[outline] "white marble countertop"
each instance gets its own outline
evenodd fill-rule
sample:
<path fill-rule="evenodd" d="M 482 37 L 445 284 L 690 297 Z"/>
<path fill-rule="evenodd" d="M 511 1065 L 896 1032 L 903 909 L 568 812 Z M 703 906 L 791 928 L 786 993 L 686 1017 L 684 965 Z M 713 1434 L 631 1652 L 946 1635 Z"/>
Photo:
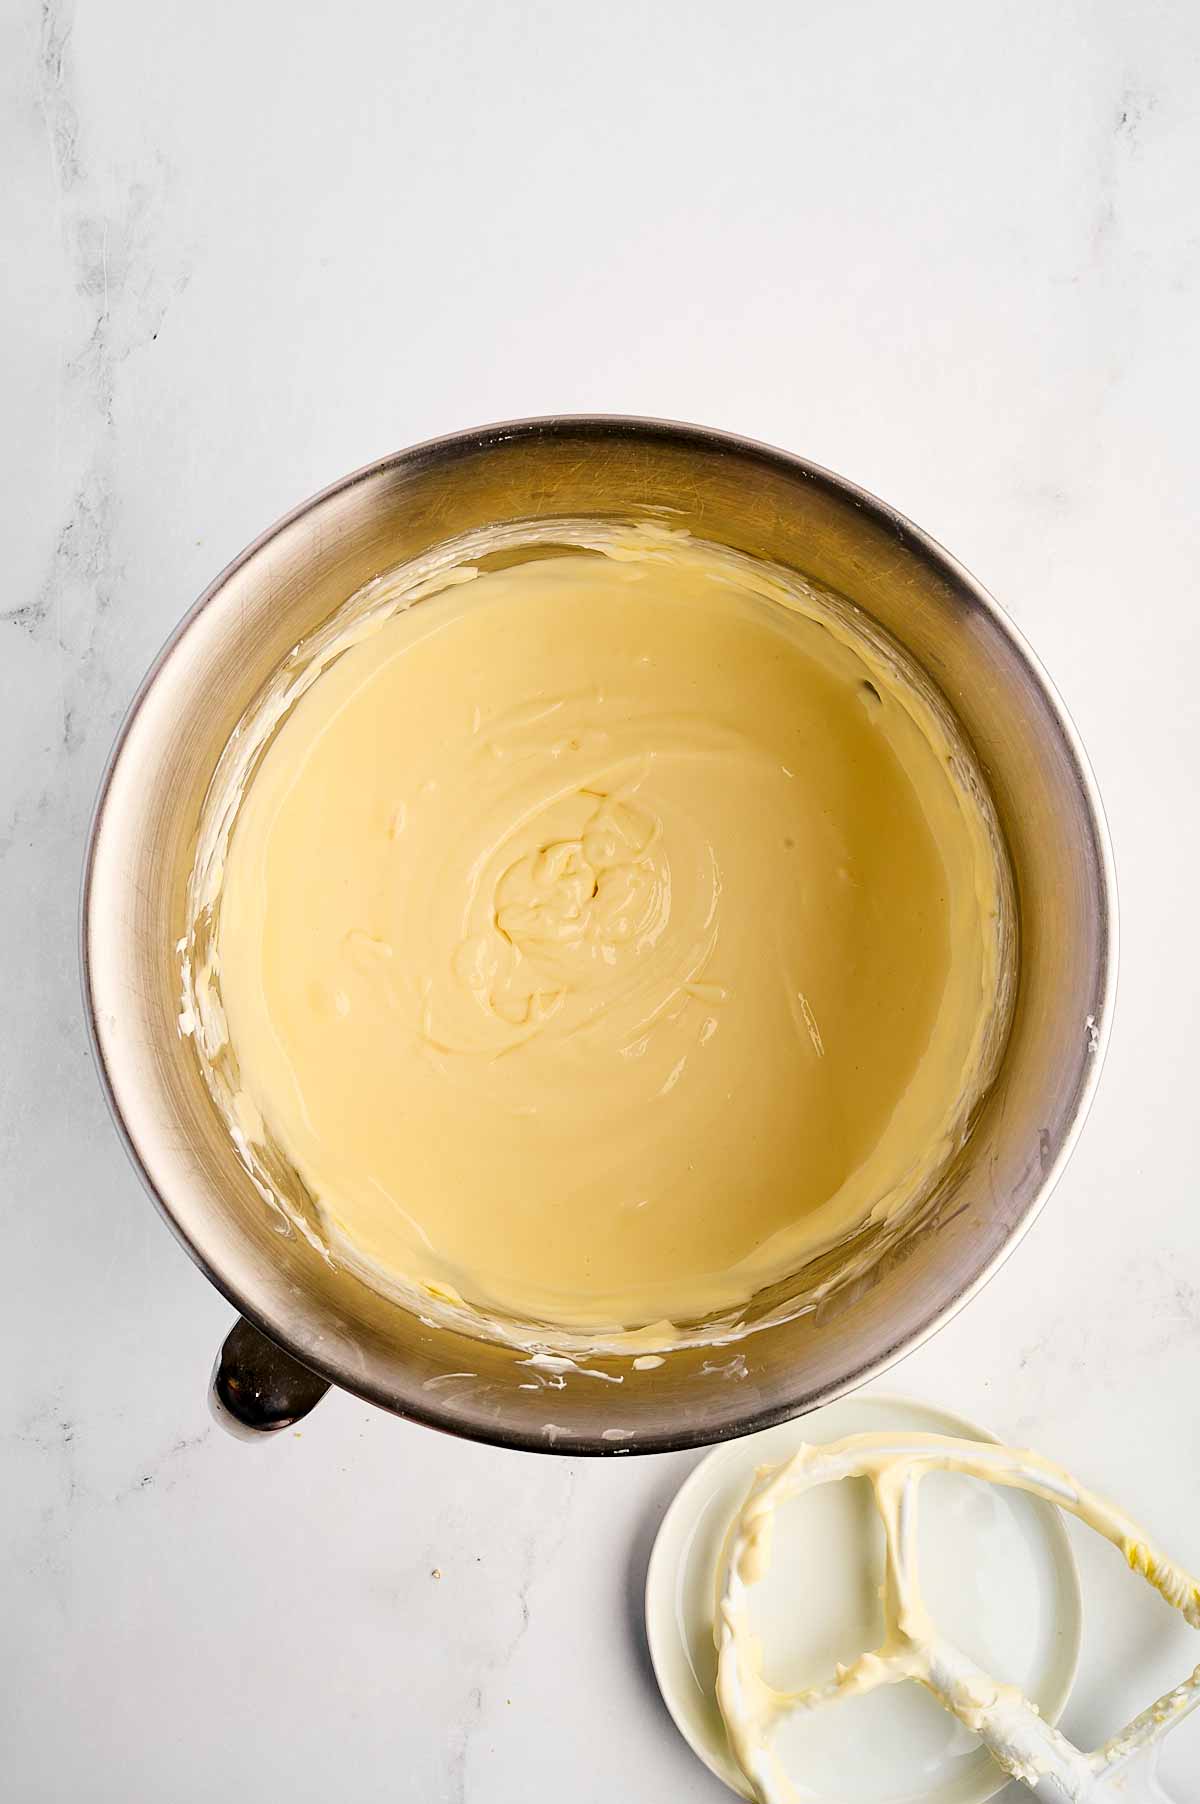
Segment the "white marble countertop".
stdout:
<path fill-rule="evenodd" d="M 1056 676 L 1091 751 L 1111 818 L 1123 903 L 1122 985 L 1107 1073 L 1080 1149 L 1042 1221 L 983 1296 L 891 1380 L 1065 1460 L 1143 1515 L 1180 1558 L 1200 1566 L 1200 1210 L 1197 1206 L 1197 826 L 1200 282 L 1200 13 L 1193 4 L 881 4 L 438 4 L 8 0 L 0 29 L 4 187 L 4 570 L 0 610 L 0 968 L 5 1226 L 0 1571 L 0 1794 L 14 1804 L 196 1804 L 231 1795 L 271 1804 L 720 1800 L 657 1701 L 638 1620 L 646 1554 L 659 1516 L 692 1457 L 578 1464 L 461 1445 L 334 1395 L 293 1435 L 245 1448 L 209 1422 L 205 1380 L 230 1312 L 174 1244 L 139 1190 L 108 1122 L 84 1042 L 73 941 L 82 840 L 101 762 L 137 678 L 179 615 L 219 567 L 284 509 L 351 467 L 423 437 L 492 419 L 554 411 L 624 411 L 702 420 L 796 449 L 874 488 L 951 546 L 1009 608 Z M 1068 1726 L 1092 1742 L 1196 1662 L 1198 1644 L 1102 1550 L 1084 1547 L 1090 1640 Z M 1200 1734 L 1174 1760 L 1182 1795 L 1199 1797 Z"/>

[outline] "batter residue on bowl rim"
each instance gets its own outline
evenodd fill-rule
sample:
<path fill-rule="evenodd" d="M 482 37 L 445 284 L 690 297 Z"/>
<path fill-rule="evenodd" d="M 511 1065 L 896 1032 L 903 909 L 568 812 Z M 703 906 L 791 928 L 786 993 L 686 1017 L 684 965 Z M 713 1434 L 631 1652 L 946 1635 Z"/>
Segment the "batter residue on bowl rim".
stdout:
<path fill-rule="evenodd" d="M 183 943 L 184 1022 L 243 1157 L 262 1187 L 331 1253 L 405 1296 L 439 1300 L 496 1332 L 506 1322 L 603 1345 L 669 1345 L 691 1333 L 734 1332 L 751 1297 L 865 1224 L 916 1207 L 952 1154 L 997 1063 L 1007 1023 L 1013 928 L 1007 869 L 991 804 L 960 733 L 928 683 L 865 618 L 786 572 L 662 528 L 586 522 L 515 526 L 471 535 L 370 586 L 293 655 L 254 702 L 221 763 L 205 806 Z"/>

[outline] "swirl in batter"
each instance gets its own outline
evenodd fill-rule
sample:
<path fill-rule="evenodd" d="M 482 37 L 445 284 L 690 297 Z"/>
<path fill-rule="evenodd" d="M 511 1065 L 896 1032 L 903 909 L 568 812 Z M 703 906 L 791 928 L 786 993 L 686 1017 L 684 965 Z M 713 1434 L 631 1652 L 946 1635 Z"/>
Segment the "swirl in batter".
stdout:
<path fill-rule="evenodd" d="M 269 1139 L 301 1176 L 336 1242 L 381 1278 L 490 1311 L 598 1336 L 741 1310 L 750 1297 L 879 1212 L 908 1202 L 952 1152 L 994 1056 L 1002 980 L 1004 870 L 988 805 L 950 722 L 891 654 L 811 598 L 802 604 L 745 561 L 681 538 L 614 531 L 612 539 L 483 571 L 458 568 L 453 582 L 356 632 L 282 718 L 241 801 L 224 865 L 212 968 L 238 1073 L 238 1119 L 251 1138 Z"/>

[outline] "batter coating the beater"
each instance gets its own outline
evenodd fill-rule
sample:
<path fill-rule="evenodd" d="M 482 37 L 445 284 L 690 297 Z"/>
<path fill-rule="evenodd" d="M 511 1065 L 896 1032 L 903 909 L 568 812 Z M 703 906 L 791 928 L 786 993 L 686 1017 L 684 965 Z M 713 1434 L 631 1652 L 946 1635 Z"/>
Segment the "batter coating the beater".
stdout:
<path fill-rule="evenodd" d="M 191 981 L 202 1049 L 231 1056 L 230 1113 L 250 1150 L 268 1140 L 301 1176 L 337 1249 L 388 1283 L 601 1338 L 652 1327 L 662 1341 L 711 1311 L 733 1320 L 751 1296 L 869 1218 L 907 1207 L 953 1152 L 1003 1042 L 1008 879 L 987 797 L 948 713 L 880 637 L 783 574 L 682 535 L 591 523 L 547 546 L 510 549 L 499 569 L 468 550 L 359 604 L 276 714 L 194 887 L 212 928 Z"/>

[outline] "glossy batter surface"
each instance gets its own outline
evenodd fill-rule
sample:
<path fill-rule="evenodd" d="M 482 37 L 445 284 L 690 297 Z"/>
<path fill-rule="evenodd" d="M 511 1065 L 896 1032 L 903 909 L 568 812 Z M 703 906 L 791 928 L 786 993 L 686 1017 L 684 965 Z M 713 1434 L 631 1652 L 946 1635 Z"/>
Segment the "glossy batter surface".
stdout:
<path fill-rule="evenodd" d="M 863 645 L 693 547 L 636 547 L 561 553 L 474 575 L 357 634 L 282 720 L 240 805 L 223 873 L 216 972 L 239 1079 L 238 1118 L 251 1139 L 269 1137 L 302 1176 L 336 1239 L 379 1274 L 484 1308 L 585 1331 L 689 1320 L 733 1307 L 874 1212 L 896 1205 L 947 1155 L 980 1079 L 986 1028 L 996 1000 L 998 867 L 988 828 L 933 714 Z"/>

